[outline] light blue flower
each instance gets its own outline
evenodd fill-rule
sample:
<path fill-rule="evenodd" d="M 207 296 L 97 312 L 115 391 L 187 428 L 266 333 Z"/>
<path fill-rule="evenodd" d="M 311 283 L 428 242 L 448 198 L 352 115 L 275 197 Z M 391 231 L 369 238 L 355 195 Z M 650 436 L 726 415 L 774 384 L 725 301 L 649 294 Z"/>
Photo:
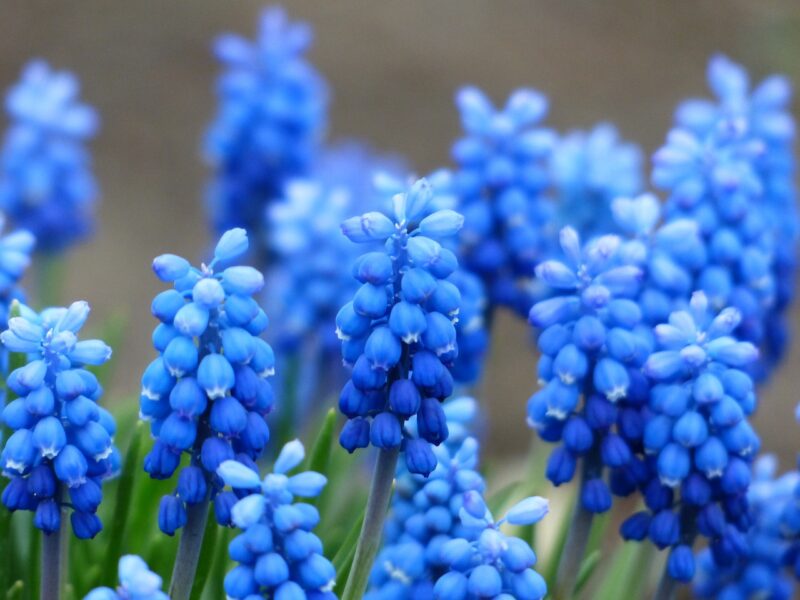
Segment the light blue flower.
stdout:
<path fill-rule="evenodd" d="M 119 562 L 119 586 L 115 589 L 104 587 L 93 589 L 83 600 L 168 600 L 167 594 L 161 590 L 162 578 L 150 570 L 147 565 L 140 557 L 133 555 L 124 555 Z"/>

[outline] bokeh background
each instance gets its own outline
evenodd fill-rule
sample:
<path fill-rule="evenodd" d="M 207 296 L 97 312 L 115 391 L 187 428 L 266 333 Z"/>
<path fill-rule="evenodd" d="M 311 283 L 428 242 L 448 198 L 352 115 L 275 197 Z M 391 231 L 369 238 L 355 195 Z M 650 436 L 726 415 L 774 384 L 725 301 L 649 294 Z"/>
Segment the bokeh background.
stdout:
<path fill-rule="evenodd" d="M 660 1 L 430 0 L 312 0 L 283 2 L 293 17 L 310 21 L 317 37 L 311 57 L 332 86 L 331 137 L 362 137 L 380 149 L 399 153 L 420 173 L 449 163 L 448 148 L 460 128 L 452 97 L 460 84 L 475 83 L 500 102 L 515 87 L 532 85 L 551 99 L 550 124 L 563 131 L 608 119 L 650 155 L 663 140 L 676 102 L 687 96 L 705 94 L 705 65 L 712 53 L 721 51 L 747 66 L 756 77 L 784 71 L 800 87 L 800 2 L 793 0 Z M 252 34 L 262 2 L 237 0 L 138 0 L 130 2 L 102 0 L 2 0 L 0 7 L 0 89 L 13 84 L 26 60 L 40 56 L 58 68 L 72 70 L 83 80 L 83 98 L 99 109 L 103 129 L 93 146 L 102 199 L 97 236 L 70 254 L 63 302 L 85 297 L 94 306 L 94 324 L 116 314 L 128 317 L 125 343 L 115 349 L 115 380 L 106 397 L 109 402 L 136 402 L 140 372 L 151 358 L 149 300 L 161 288 L 149 269 L 152 257 L 166 250 L 198 258 L 209 242 L 202 194 L 208 174 L 198 150 L 204 129 L 214 112 L 213 81 L 218 72 L 210 51 L 212 38 L 223 31 Z M 505 315 L 500 320 L 482 397 L 490 408 L 489 451 L 496 457 L 525 451 L 531 436 L 525 424 L 525 403 L 534 387 L 534 364 L 526 325 Z M 778 451 L 786 466 L 800 447 L 793 409 L 800 397 L 800 344 L 796 344 L 773 384 L 763 392 L 758 422 L 768 450 Z M 800 337 L 800 310 L 793 313 L 794 338 Z"/>

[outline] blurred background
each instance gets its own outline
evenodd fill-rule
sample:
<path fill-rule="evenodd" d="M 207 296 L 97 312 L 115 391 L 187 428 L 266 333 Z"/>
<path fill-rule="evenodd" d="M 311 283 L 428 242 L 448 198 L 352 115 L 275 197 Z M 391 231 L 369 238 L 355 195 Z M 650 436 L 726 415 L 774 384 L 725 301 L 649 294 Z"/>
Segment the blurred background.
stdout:
<path fill-rule="evenodd" d="M 413 0 L 374 2 L 342 0 L 283 2 L 292 17 L 309 21 L 317 35 L 311 58 L 333 88 L 330 136 L 364 138 L 380 149 L 399 153 L 420 173 L 449 163 L 448 149 L 460 128 L 452 97 L 460 84 L 475 83 L 500 102 L 516 87 L 532 86 L 550 96 L 549 124 L 563 131 L 609 120 L 649 155 L 661 144 L 679 99 L 706 94 L 705 71 L 707 59 L 719 50 L 747 67 L 756 78 L 781 71 L 800 83 L 800 4 L 795 0 L 743 0 L 647 3 L 636 0 L 549 2 L 542 0 Z M 124 344 L 115 349 L 115 381 L 106 396 L 108 403 L 137 402 L 140 373 L 152 357 L 150 299 L 161 287 L 149 268 L 153 255 L 168 251 L 199 259 L 209 240 L 202 193 L 208 174 L 199 151 L 202 135 L 215 110 L 213 87 L 218 70 L 210 51 L 213 38 L 224 31 L 253 35 L 262 2 L 225 0 L 109 2 L 105 0 L 4 0 L 0 6 L 0 89 L 10 87 L 29 58 L 43 57 L 56 68 L 72 70 L 82 80 L 84 100 L 99 109 L 103 127 L 93 147 L 101 195 L 97 236 L 70 253 L 63 302 L 85 297 L 94 307 L 94 323 L 119 313 L 129 319 Z M 481 396 L 490 407 L 489 452 L 497 458 L 526 449 L 532 436 L 525 423 L 525 402 L 534 388 L 535 361 L 528 342 L 528 325 L 503 314 Z M 798 449 L 798 426 L 792 416 L 800 394 L 800 345 L 796 345 L 762 398 L 758 421 L 767 449 L 779 452 L 786 467 Z M 800 310 L 792 318 L 795 340 L 800 336 Z"/>

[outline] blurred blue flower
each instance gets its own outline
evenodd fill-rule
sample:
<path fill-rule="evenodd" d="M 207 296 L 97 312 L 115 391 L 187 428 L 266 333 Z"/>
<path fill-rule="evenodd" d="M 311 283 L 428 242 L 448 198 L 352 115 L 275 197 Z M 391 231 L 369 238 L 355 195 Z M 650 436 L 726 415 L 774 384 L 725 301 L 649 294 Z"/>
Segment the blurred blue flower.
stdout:
<path fill-rule="evenodd" d="M 3 474 L 11 480 L 2 494 L 3 504 L 10 510 L 28 510 L 34 513 L 34 525 L 48 534 L 60 529 L 62 509 L 72 508 L 71 523 L 75 535 L 80 538 L 93 538 L 103 527 L 96 513 L 102 498 L 101 483 L 120 469 L 120 455 L 112 441 L 117 427 L 111 414 L 97 404 L 103 392 L 96 378 L 86 367 L 102 365 L 111 357 L 111 349 L 100 340 L 78 340 L 77 335 L 89 316 L 89 305 L 83 301 L 74 303 L 68 308 L 49 308 L 38 314 L 26 306 L 20 306 L 20 316 L 9 319 L 9 329 L 0 334 L 0 340 L 8 351 L 22 353 L 27 357 L 27 363 L 11 372 L 6 381 L 8 388 L 17 397 L 3 408 L 2 421 L 13 432 L 7 440 L 0 456 Z"/>
<path fill-rule="evenodd" d="M 326 84 L 304 57 L 312 41 L 312 33 L 306 23 L 291 23 L 281 7 L 272 7 L 265 10 L 261 17 L 257 39 L 253 42 L 234 34 L 223 35 L 216 41 L 215 52 L 225 69 L 218 82 L 219 110 L 206 136 L 205 153 L 215 173 L 208 192 L 209 207 L 214 228 L 221 233 L 232 227 L 245 227 L 259 244 L 263 243 L 264 213 L 266 205 L 283 195 L 283 186 L 288 180 L 306 175 L 316 157 L 327 117 L 328 94 Z"/>
<path fill-rule="evenodd" d="M 161 590 L 162 580 L 160 576 L 150 570 L 147 565 L 140 557 L 133 555 L 124 555 L 119 562 L 119 586 L 115 589 L 104 587 L 93 589 L 83 600 L 168 600 L 167 594 Z"/>
<path fill-rule="evenodd" d="M 587 132 L 577 131 L 571 132 L 557 140 L 551 158 L 553 185 L 556 194 L 558 213 L 562 224 L 572 226 L 586 239 L 599 234 L 613 233 L 615 229 L 611 211 L 611 201 L 618 197 L 629 197 L 641 193 L 643 184 L 642 157 L 641 151 L 635 144 L 621 140 L 615 126 L 603 122 Z"/>
<path fill-rule="evenodd" d="M 217 519 L 224 524 L 230 523 L 228 492 L 219 493 L 222 486 L 215 472 L 223 461 L 235 458 L 249 465 L 263 453 L 270 434 L 265 418 L 273 406 L 273 391 L 267 379 L 275 372 L 273 350 L 260 336 L 268 324 L 268 317 L 253 298 L 263 287 L 263 276 L 255 268 L 235 265 L 214 271 L 219 263 L 229 265 L 248 250 L 248 238 L 244 229 L 232 229 L 223 234 L 216 245 L 213 261 L 195 268 L 185 259 L 168 253 L 154 259 L 153 270 L 162 281 L 174 283 L 174 288 L 157 294 L 151 306 L 152 313 L 161 322 L 153 332 L 153 343 L 159 355 L 143 373 L 140 401 L 140 416 L 150 421 L 155 444 L 145 459 L 145 470 L 155 479 L 168 479 L 179 469 L 176 494 L 163 497 L 159 513 L 159 527 L 170 536 L 186 522 L 186 504 L 198 504 L 213 498 Z M 182 453 L 190 456 L 189 465 L 180 467 Z"/>
<path fill-rule="evenodd" d="M 0 208 L 16 225 L 32 232 L 37 240 L 37 249 L 47 252 L 58 252 L 90 235 L 93 226 L 93 211 L 97 193 L 96 185 L 91 169 L 91 158 L 85 144 L 94 136 L 98 128 L 98 118 L 93 108 L 79 102 L 79 81 L 69 72 L 54 72 L 44 61 L 33 61 L 25 67 L 21 79 L 9 92 L 6 98 L 6 111 L 11 122 L 0 155 Z"/>
<path fill-rule="evenodd" d="M 776 477 L 777 461 L 774 456 L 768 455 L 759 458 L 753 465 L 753 479 L 748 494 L 750 525 L 745 534 L 743 549 L 745 554 L 727 567 L 721 567 L 715 562 L 712 551 L 708 549 L 703 550 L 698 557 L 698 572 L 692 589 L 698 598 L 738 599 L 763 598 L 774 600 L 788 600 L 794 596 L 794 583 L 785 571 L 788 562 L 790 568 L 794 567 L 790 550 L 792 541 L 796 541 L 800 532 L 800 497 L 800 474 L 794 471 Z"/>
<path fill-rule="evenodd" d="M 322 543 L 312 530 L 318 524 L 320 517 L 316 508 L 310 504 L 295 502 L 295 497 L 312 498 L 319 495 L 326 483 L 324 475 L 311 471 L 288 475 L 304 460 L 304 450 L 300 441 L 294 440 L 283 447 L 275 463 L 273 472 L 260 479 L 256 469 L 229 459 L 219 466 L 218 473 L 224 483 L 235 489 L 249 489 L 250 493 L 241 497 L 231 510 L 233 525 L 243 531 L 229 543 L 229 557 L 239 564 L 227 574 L 224 585 L 227 596 L 234 599 L 308 598 L 315 600 L 334 600 L 333 588 L 336 574 L 332 563 L 324 557 Z"/>
<path fill-rule="evenodd" d="M 447 427 L 440 403 L 452 393 L 453 379 L 449 369 L 458 353 L 455 324 L 461 304 L 460 293 L 455 285 L 446 280 L 458 267 L 456 255 L 438 242 L 455 236 L 464 221 L 460 214 L 448 209 L 432 210 L 433 191 L 425 179 L 416 181 L 408 191 L 394 195 L 389 215 L 375 211 L 345 220 L 341 229 L 352 242 L 370 245 L 383 244 L 382 250 L 366 252 L 353 265 L 353 274 L 361 284 L 351 301 L 343 306 L 336 318 L 337 334 L 342 341 L 342 354 L 346 364 L 352 365 L 352 373 L 340 396 L 339 407 L 348 420 L 340 436 L 340 444 L 350 452 L 370 444 L 382 448 L 403 448 L 407 465 L 412 472 L 427 474 L 436 466 L 431 444 L 438 445 L 447 438 Z M 418 416 L 418 437 L 411 437 L 403 425 L 413 414 Z"/>
<path fill-rule="evenodd" d="M 496 305 L 506 305 L 524 315 L 532 302 L 532 270 L 553 243 L 555 210 L 545 193 L 552 182 L 548 161 L 555 142 L 555 134 L 539 125 L 547 110 L 547 100 L 535 90 L 521 89 L 511 95 L 503 109 L 496 109 L 481 91 L 473 87 L 466 87 L 459 91 L 456 98 L 465 135 L 453 145 L 452 154 L 456 167 L 451 179 L 451 192 L 457 200 L 456 209 L 465 216 L 464 227 L 459 237 L 460 253 L 464 267 L 480 276 L 486 285 L 491 302 L 488 312 Z"/>

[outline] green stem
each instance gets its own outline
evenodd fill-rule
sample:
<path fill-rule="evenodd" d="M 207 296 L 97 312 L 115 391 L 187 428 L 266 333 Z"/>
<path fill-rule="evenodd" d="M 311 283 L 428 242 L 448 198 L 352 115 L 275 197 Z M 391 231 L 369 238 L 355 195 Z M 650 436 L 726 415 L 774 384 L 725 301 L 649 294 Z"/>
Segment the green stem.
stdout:
<path fill-rule="evenodd" d="M 591 532 L 594 515 L 582 506 L 580 490 L 574 507 L 564 551 L 562 555 L 558 568 L 555 588 L 552 596 L 557 600 L 565 600 L 570 598 L 578 577 L 580 566 L 584 556 Z M 585 477 L 580 484 L 582 488 L 584 483 Z"/>
<path fill-rule="evenodd" d="M 357 545 L 352 567 L 341 600 L 361 600 L 366 589 L 369 576 L 382 538 L 383 526 L 391 496 L 394 477 L 399 454 L 399 448 L 389 450 L 383 449 L 379 451 L 363 523 Z"/>
<path fill-rule="evenodd" d="M 66 527 L 66 520 L 62 514 L 61 524 L 57 530 L 51 533 L 42 533 L 41 558 L 41 600 L 57 600 L 61 599 L 61 594 L 66 558 L 64 550 L 67 536 L 63 533 Z"/>
<path fill-rule="evenodd" d="M 675 580 L 669 575 L 666 565 L 665 567 L 657 589 L 654 596 L 654 600 L 673 600 L 676 594 L 677 584 Z"/>
<path fill-rule="evenodd" d="M 173 600 L 188 600 L 191 594 L 201 550 L 209 509 L 209 500 L 207 499 L 198 504 L 187 506 L 187 522 L 182 531 L 169 590 L 169 597 Z"/>

